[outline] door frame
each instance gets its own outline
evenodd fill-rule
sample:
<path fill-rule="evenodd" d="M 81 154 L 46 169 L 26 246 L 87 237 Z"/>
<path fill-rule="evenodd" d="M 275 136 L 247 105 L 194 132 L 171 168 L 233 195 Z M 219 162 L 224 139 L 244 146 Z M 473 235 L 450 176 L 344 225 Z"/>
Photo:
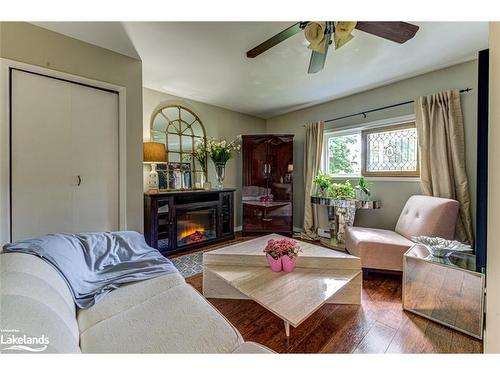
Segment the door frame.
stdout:
<path fill-rule="evenodd" d="M 108 91 L 116 92 L 118 96 L 118 147 L 119 151 L 118 158 L 118 193 L 119 197 L 118 214 L 119 229 L 124 231 L 127 227 L 126 216 L 126 182 L 127 176 L 126 159 L 126 87 L 82 77 L 8 59 L 0 58 L 0 246 L 11 241 L 12 228 L 11 223 L 11 162 L 10 158 L 11 152 L 10 138 L 11 118 L 11 83 L 10 79 L 12 70 L 18 70 L 30 73 L 64 81 L 71 83 Z"/>

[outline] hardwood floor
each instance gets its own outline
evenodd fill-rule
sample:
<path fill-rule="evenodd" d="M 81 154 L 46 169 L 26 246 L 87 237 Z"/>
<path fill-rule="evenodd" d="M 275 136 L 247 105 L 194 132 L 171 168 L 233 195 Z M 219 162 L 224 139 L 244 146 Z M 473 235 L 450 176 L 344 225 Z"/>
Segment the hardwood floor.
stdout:
<path fill-rule="evenodd" d="M 212 304 L 239 330 L 245 340 L 258 342 L 280 353 L 482 353 L 482 342 L 473 338 L 411 313 L 402 310 L 401 299 L 401 277 L 392 275 L 382 275 L 373 274 L 363 280 L 362 305 L 324 305 L 297 328 L 291 328 L 291 337 L 286 338 L 282 320 L 277 317 L 253 301 L 243 300 L 209 299 Z M 202 274 L 187 278 L 188 282 L 201 292 L 202 286 Z"/>

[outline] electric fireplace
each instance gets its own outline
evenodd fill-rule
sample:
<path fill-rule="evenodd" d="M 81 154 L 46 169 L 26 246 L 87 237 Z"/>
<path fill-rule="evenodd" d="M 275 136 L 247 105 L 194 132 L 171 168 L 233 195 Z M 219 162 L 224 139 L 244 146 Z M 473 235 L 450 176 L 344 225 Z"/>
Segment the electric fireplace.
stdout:
<path fill-rule="evenodd" d="M 217 207 L 210 208 L 207 208 L 187 211 L 182 213 L 177 213 L 176 222 L 177 220 L 177 247 L 195 244 L 196 243 L 214 239 L 217 237 L 217 223 L 216 219 L 217 211 Z"/>
<path fill-rule="evenodd" d="M 144 197 L 144 235 L 147 243 L 158 250 L 166 256 L 191 250 L 199 247 L 234 238 L 234 189 L 217 190 L 178 191 L 154 193 L 146 193 Z"/>

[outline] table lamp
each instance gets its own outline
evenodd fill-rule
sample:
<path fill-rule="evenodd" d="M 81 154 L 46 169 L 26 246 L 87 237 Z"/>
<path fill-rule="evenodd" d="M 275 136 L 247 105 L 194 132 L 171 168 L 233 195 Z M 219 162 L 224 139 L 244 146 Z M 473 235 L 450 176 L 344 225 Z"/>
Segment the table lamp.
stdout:
<path fill-rule="evenodd" d="M 146 164 L 151 164 L 151 170 L 149 174 L 147 183 L 148 187 L 148 192 L 158 192 L 159 188 L 159 180 L 158 173 L 156 170 L 156 163 L 166 163 L 166 149 L 164 143 L 148 142 L 143 143 L 143 162 Z"/>

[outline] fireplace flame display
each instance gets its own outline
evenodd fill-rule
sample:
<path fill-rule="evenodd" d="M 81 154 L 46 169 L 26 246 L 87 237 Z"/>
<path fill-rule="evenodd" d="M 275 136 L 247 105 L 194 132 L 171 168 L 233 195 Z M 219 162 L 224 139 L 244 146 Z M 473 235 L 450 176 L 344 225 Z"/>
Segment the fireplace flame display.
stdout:
<path fill-rule="evenodd" d="M 177 226 L 178 230 L 177 235 L 177 240 L 178 246 L 184 246 L 216 238 L 216 222 L 215 217 L 216 213 L 216 209 L 200 209 L 202 210 L 191 211 L 181 214 L 177 218 Z"/>
<path fill-rule="evenodd" d="M 190 244 L 198 242 L 207 240 L 208 238 L 209 237 L 205 234 L 205 230 L 206 229 L 201 226 L 194 224 L 193 225 L 187 228 L 186 228 L 179 233 L 179 238 L 182 242 L 186 244 Z"/>

